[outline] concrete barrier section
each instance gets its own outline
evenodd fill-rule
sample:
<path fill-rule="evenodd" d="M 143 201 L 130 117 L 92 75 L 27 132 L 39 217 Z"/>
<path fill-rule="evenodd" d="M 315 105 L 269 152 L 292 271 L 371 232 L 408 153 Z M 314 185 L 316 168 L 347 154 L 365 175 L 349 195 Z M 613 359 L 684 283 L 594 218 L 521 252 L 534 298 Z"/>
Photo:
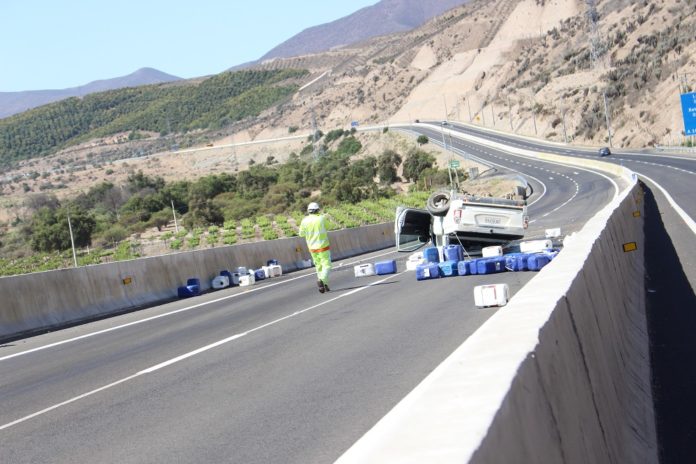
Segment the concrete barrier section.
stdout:
<path fill-rule="evenodd" d="M 201 291 L 209 290 L 212 280 L 223 269 L 233 269 L 239 266 L 257 269 L 271 259 L 277 259 L 287 273 L 298 269 L 297 263 L 310 257 L 304 238 L 294 237 L 283 239 L 207 249 L 91 266 L 0 278 L 0 293 L 3 297 L 0 303 L 0 340 L 58 327 L 176 298 L 178 286 L 185 284 L 187 278 L 196 277 L 201 280 Z M 392 222 L 330 232 L 332 259 L 337 260 L 393 246 L 395 242 Z"/>
<path fill-rule="evenodd" d="M 549 264 L 429 376 L 336 462 L 341 463 L 658 463 L 649 364 L 649 344 L 644 299 L 643 220 L 632 213 L 642 210 L 641 193 L 635 182 L 577 233 L 555 260 Z M 624 252 L 624 244 L 635 242 L 637 250 Z"/>

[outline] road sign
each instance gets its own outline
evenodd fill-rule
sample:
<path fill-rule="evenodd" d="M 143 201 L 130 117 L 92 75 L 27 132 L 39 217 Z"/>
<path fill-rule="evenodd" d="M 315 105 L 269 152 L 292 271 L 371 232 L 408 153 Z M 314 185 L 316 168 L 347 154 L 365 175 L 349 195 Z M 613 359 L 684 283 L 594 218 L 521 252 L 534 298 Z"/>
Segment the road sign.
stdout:
<path fill-rule="evenodd" d="M 459 168 L 460 166 L 460 162 L 457 160 L 453 160 L 449 161 L 449 167 L 452 168 Z"/>
<path fill-rule="evenodd" d="M 686 93 L 681 95 L 681 101 L 685 131 L 685 135 L 689 136 L 696 135 L 696 92 Z"/>
<path fill-rule="evenodd" d="M 351 123 L 351 127 L 355 127 L 359 126 L 359 122 L 357 121 L 352 121 Z"/>

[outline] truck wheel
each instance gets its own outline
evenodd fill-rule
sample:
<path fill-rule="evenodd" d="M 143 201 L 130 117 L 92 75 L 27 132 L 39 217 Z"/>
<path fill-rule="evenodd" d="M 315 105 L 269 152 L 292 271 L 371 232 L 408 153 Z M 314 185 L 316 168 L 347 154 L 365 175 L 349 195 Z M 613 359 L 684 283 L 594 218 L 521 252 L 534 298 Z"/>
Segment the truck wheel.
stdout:
<path fill-rule="evenodd" d="M 437 216 L 445 216 L 449 210 L 450 202 L 450 194 L 447 192 L 435 192 L 429 196 L 426 205 L 427 209 L 432 215 Z"/>

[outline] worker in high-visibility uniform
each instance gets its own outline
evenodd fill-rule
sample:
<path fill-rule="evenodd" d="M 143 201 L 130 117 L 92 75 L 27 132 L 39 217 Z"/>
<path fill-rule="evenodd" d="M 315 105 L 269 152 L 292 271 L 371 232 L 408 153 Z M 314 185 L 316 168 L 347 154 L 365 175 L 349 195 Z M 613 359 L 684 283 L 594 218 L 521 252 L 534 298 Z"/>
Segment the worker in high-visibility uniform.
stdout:
<path fill-rule="evenodd" d="M 328 235 L 326 228 L 324 216 L 319 214 L 320 207 L 315 201 L 308 205 L 307 209 L 308 215 L 301 222 L 299 229 L 299 235 L 305 238 L 317 272 L 319 293 L 323 293 L 329 290 L 329 274 L 331 267 L 331 262 L 330 247 Z"/>

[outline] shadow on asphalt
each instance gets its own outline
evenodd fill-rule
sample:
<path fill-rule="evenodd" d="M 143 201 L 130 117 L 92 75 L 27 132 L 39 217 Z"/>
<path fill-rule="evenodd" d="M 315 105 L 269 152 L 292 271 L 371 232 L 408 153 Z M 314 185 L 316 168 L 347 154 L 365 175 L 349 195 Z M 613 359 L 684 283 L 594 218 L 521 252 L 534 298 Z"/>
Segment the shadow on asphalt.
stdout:
<path fill-rule="evenodd" d="M 696 463 L 696 296 L 683 270 L 671 239 L 666 230 L 652 191 L 645 185 L 645 233 L 646 299 L 652 375 L 657 431 L 661 464 Z"/>

